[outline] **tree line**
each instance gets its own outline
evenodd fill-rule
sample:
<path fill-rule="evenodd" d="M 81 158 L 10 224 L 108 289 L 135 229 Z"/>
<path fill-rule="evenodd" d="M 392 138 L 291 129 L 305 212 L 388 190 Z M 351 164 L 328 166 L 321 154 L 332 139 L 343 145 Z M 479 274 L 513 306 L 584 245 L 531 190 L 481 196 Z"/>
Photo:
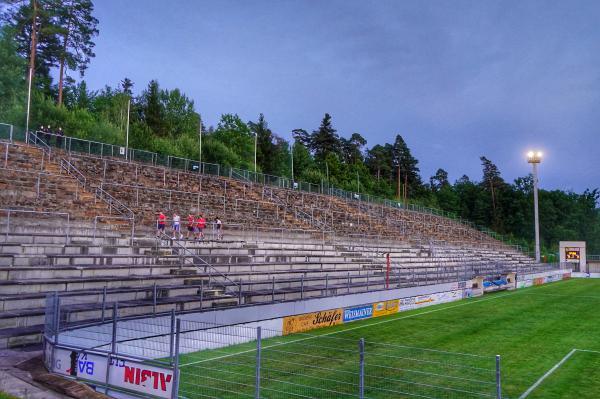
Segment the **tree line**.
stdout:
<path fill-rule="evenodd" d="M 93 15 L 92 0 L 44 0 L 12 1 L 1 8 L 0 47 L 0 121 L 23 127 L 25 120 L 28 72 L 32 70 L 31 128 L 43 125 L 61 126 L 67 135 L 115 144 L 123 145 L 129 112 L 130 147 L 192 159 L 234 167 L 253 170 L 255 144 L 257 171 L 319 185 L 325 184 L 354 192 L 375 195 L 405 203 L 410 202 L 441 209 L 529 245 L 533 240 L 532 176 L 524 176 L 509 182 L 504 180 L 498 167 L 487 157 L 481 156 L 482 174 L 477 180 L 464 176 L 454 182 L 449 181 L 447 172 L 441 168 L 427 180 L 423 178 L 416 160 L 402 135 L 396 134 L 392 142 L 370 146 L 360 132 L 337 133 L 332 115 L 325 113 L 319 126 L 298 128 L 290 132 L 293 138 L 291 144 L 270 128 L 265 115 L 261 114 L 253 121 L 244 121 L 235 113 L 222 114 L 216 126 L 205 126 L 194 102 L 180 90 L 161 87 L 157 79 L 146 83 L 134 94 L 135 83 L 125 76 L 114 88 L 108 85 L 98 90 L 89 89 L 84 78 L 86 70 L 95 55 L 93 51 L 99 22 Z M 545 252 L 555 251 L 559 240 L 587 240 L 590 253 L 600 253 L 600 229 L 599 190 L 595 188 L 579 193 L 556 190 L 540 192 L 541 236 Z M 199 153 L 199 134 L 202 134 L 202 154 Z"/>

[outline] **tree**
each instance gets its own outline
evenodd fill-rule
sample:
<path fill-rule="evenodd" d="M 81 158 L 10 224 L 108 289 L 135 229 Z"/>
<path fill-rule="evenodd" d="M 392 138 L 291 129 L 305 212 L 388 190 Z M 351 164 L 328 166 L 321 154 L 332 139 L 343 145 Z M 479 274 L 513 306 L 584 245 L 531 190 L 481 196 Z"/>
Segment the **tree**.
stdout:
<path fill-rule="evenodd" d="M 387 148 L 378 144 L 367 151 L 367 156 L 365 161 L 368 167 L 372 174 L 376 177 L 378 182 L 381 178 L 386 179 L 391 176 L 392 160 L 392 155 L 391 146 L 387 144 L 388 148 Z"/>
<path fill-rule="evenodd" d="M 274 163 L 275 159 L 273 157 L 275 149 L 275 146 L 273 142 L 274 136 L 268 126 L 263 114 L 261 113 L 256 123 L 252 122 L 248 123 L 249 128 L 256 137 L 257 143 L 257 164 L 260 165 L 260 169 L 265 173 L 270 174 L 274 173 Z"/>
<path fill-rule="evenodd" d="M 60 4 L 57 10 L 58 18 L 57 18 L 60 29 L 60 38 L 62 46 L 58 56 L 59 64 L 58 105 L 61 106 L 63 99 L 63 87 L 65 68 L 72 70 L 78 70 L 82 78 L 92 56 L 94 58 L 93 48 L 95 44 L 92 40 L 98 33 L 97 25 L 99 21 L 92 16 L 93 6 L 91 0 L 66 0 Z"/>
<path fill-rule="evenodd" d="M 485 157 L 481 155 L 480 159 L 482 163 L 483 171 L 483 179 L 481 183 L 484 188 L 490 192 L 491 196 L 492 206 L 494 217 L 496 214 L 496 192 L 500 186 L 504 184 L 504 180 L 500 176 L 500 172 L 498 168 L 495 164 Z"/>
<path fill-rule="evenodd" d="M 338 154 L 340 153 L 340 141 L 335 129 L 332 126 L 331 116 L 327 113 L 326 113 L 319 128 L 312 133 L 310 142 L 311 146 L 310 148 L 314 155 L 317 161 L 324 161 L 327 155 L 331 153 Z"/>
<path fill-rule="evenodd" d="M 57 66 L 61 47 L 59 39 L 60 28 L 57 17 L 57 10 L 60 5 L 60 0 L 33 0 L 29 1 L 13 1 L 1 18 L 14 28 L 18 54 L 29 60 L 29 67 L 32 72 L 32 81 L 38 82 L 40 87 L 44 89 L 46 93 L 50 93 L 51 77 L 50 72 L 52 68 Z"/>
<path fill-rule="evenodd" d="M 397 194 L 398 198 L 403 197 L 407 198 L 410 194 L 411 197 L 415 196 L 419 191 L 421 189 L 422 183 L 419 173 L 418 162 L 412 155 L 410 150 L 401 135 L 397 135 L 392 148 L 392 159 L 393 171 L 397 184 Z M 401 188 L 404 184 L 404 193 L 401 195 Z"/>
<path fill-rule="evenodd" d="M 134 83 L 128 78 L 126 77 L 120 82 L 123 93 L 124 93 L 130 96 L 132 95 L 132 90 L 131 90 L 134 85 Z"/>
<path fill-rule="evenodd" d="M 342 149 L 342 153 L 344 161 L 348 164 L 353 164 L 358 163 L 363 161 L 362 147 L 366 145 L 367 141 L 358 133 L 353 133 L 350 139 L 340 138 L 340 141 Z"/>
<path fill-rule="evenodd" d="M 432 191 L 436 192 L 440 190 L 441 188 L 449 185 L 448 178 L 448 174 L 445 170 L 441 168 L 437 170 L 435 175 L 430 178 L 430 184 Z"/>
<path fill-rule="evenodd" d="M 164 121 L 164 112 L 161 103 L 161 97 L 159 83 L 155 80 L 151 80 L 147 88 L 142 94 L 141 99 L 141 118 L 155 135 L 165 137 L 168 133 Z"/>
<path fill-rule="evenodd" d="M 15 43 L 12 39 L 15 31 L 9 26 L 5 26 L 0 29 L 0 115 L 3 121 L 9 121 L 9 117 L 6 113 L 16 107 L 20 107 L 25 96 L 26 82 L 24 78 L 26 68 L 26 64 L 25 60 L 18 56 Z"/>

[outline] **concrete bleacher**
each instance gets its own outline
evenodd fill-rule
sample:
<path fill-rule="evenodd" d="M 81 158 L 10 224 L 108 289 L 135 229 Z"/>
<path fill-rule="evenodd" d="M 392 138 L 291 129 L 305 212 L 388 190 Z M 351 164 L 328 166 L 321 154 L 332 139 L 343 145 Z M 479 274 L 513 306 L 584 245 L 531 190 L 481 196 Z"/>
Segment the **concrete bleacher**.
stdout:
<path fill-rule="evenodd" d="M 495 276 L 510 270 L 533 270 L 538 266 L 531 259 L 511 248 L 455 221 L 438 216 L 345 200 L 337 197 L 269 187 L 220 177 L 208 176 L 112 159 L 98 158 L 55 150 L 51 153 L 37 147 L 18 144 L 4 144 L 6 153 L 1 178 L 0 208 L 20 209 L 9 217 L 0 211 L 0 347 L 15 346 L 39 341 L 44 321 L 46 296 L 58 293 L 66 309 L 61 323 L 85 323 L 111 316 L 111 309 L 117 302 L 121 316 L 130 316 L 204 310 L 222 306 L 246 306 L 267 301 L 284 301 L 385 289 L 388 277 L 386 257 L 390 258 L 389 287 L 403 287 L 469 279 L 477 275 Z M 214 240 L 214 231 L 208 229 L 206 241 L 171 240 L 167 237 L 154 238 L 154 222 L 158 210 L 182 215 L 182 228 L 188 212 L 203 213 L 208 220 L 219 215 L 225 222 L 224 240 Z M 97 193 L 98 188 L 124 204 L 135 214 L 136 231 L 119 219 L 110 219 L 116 210 Z M 65 159 L 77 169 L 78 176 L 62 167 Z M 49 211 L 61 214 L 34 214 Z"/>

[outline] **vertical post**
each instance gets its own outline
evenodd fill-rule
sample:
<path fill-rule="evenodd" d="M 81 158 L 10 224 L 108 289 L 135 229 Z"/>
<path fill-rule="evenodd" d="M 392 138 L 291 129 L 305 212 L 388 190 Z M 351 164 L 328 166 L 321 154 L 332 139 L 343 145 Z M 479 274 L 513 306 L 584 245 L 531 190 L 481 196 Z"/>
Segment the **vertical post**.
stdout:
<path fill-rule="evenodd" d="M 302 275 L 301 280 L 301 299 L 303 299 L 304 295 L 304 275 Z"/>
<path fill-rule="evenodd" d="M 364 349 L 365 345 L 364 338 L 359 339 L 359 397 L 360 399 L 364 399 Z"/>
<path fill-rule="evenodd" d="M 538 199 L 538 180 L 537 163 L 532 163 L 533 171 L 533 184 L 534 188 L 533 192 L 534 198 L 534 208 L 535 230 L 535 252 L 536 262 L 539 263 L 541 259 L 540 252 L 539 222 Z"/>
<path fill-rule="evenodd" d="M 347 293 L 351 292 L 350 291 L 350 282 L 351 284 L 350 272 L 348 272 L 347 275 Z"/>
<path fill-rule="evenodd" d="M 502 398 L 501 387 L 501 370 L 500 365 L 501 359 L 500 355 L 496 355 L 496 399 L 500 399 Z"/>
<path fill-rule="evenodd" d="M 272 302 L 276 301 L 275 300 L 275 278 L 273 275 L 272 282 Z"/>
<path fill-rule="evenodd" d="M 173 385 L 171 399 L 177 399 L 179 395 L 178 396 L 179 386 L 179 348 L 180 344 L 181 324 L 181 320 L 177 319 L 176 323 L 175 340 L 175 354 L 173 370 Z"/>
<path fill-rule="evenodd" d="M 390 268 L 390 253 L 387 253 L 386 256 L 386 289 L 389 289 L 389 284 Z"/>
<path fill-rule="evenodd" d="M 173 366 L 175 362 L 174 355 L 175 333 L 176 333 L 175 329 L 176 327 L 175 322 L 176 324 L 175 315 L 175 309 L 171 309 L 170 324 L 170 342 L 169 346 L 170 350 L 169 356 L 171 364 Z"/>
<path fill-rule="evenodd" d="M 242 281 L 241 278 L 238 282 L 238 289 L 239 287 L 238 296 L 238 304 L 241 305 L 242 303 Z"/>
<path fill-rule="evenodd" d="M 153 285 L 153 314 L 154 318 L 156 316 L 157 300 L 157 285 L 155 282 Z"/>
<path fill-rule="evenodd" d="M 126 136 L 126 147 L 125 156 L 126 160 L 129 160 L 129 150 L 128 146 L 129 138 L 129 128 L 130 110 L 131 96 L 129 96 L 128 100 L 127 113 L 127 117 Z"/>
<path fill-rule="evenodd" d="M 107 291 L 107 287 L 106 284 L 103 288 L 102 305 L 101 319 L 103 323 L 105 320 L 106 302 Z"/>
<path fill-rule="evenodd" d="M 326 291 L 325 293 L 327 297 L 328 295 L 328 274 L 326 274 L 325 279 L 325 291 Z"/>
<path fill-rule="evenodd" d="M 108 355 L 105 379 L 105 394 L 108 394 L 109 387 L 110 367 L 111 369 L 112 357 L 117 353 L 117 328 L 118 308 L 118 304 L 116 301 L 113 306 L 113 312 L 112 317 L 113 321 L 112 325 L 111 344 L 111 351 Z"/>
<path fill-rule="evenodd" d="M 260 399 L 260 382 L 261 360 L 261 328 L 262 327 L 258 326 L 256 332 L 257 339 L 256 346 L 256 354 L 255 377 L 255 399 Z"/>
<path fill-rule="evenodd" d="M 111 351 L 114 353 L 118 352 L 117 351 L 117 331 L 118 309 L 118 302 L 115 302 L 113 306 L 113 321 L 112 325 L 111 346 Z"/>

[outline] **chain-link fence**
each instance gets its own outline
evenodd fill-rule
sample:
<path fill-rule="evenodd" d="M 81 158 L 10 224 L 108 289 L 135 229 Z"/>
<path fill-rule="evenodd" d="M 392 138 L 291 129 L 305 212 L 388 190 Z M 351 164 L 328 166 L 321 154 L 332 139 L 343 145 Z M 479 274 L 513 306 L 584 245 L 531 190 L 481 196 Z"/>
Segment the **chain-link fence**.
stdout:
<path fill-rule="evenodd" d="M 175 314 L 139 319 L 125 319 L 116 305 L 106 311 L 106 321 L 73 328 L 60 323 L 76 301 L 49 294 L 47 301 L 45 340 L 45 364 L 53 372 L 103 388 L 107 392 L 134 389 L 136 395 L 143 396 L 149 386 L 135 385 L 134 371 L 147 369 L 165 373 L 165 386 L 156 385 L 161 397 L 178 398 L 373 398 L 401 397 L 406 398 L 501 398 L 500 358 L 419 348 L 365 340 L 361 338 L 339 338 L 330 333 L 322 334 L 295 333 L 287 335 L 280 329 L 281 319 L 235 325 L 221 325 L 175 318 Z M 120 376 L 126 370 L 122 381 L 109 378 L 109 374 Z"/>
<path fill-rule="evenodd" d="M 448 352 L 353 339 L 341 339 L 330 335 L 304 334 L 283 335 L 280 330 L 249 326 L 230 326 L 208 327 L 199 323 L 182 321 L 180 355 L 180 375 L 179 396 L 187 398 L 334 398 L 384 398 L 395 397 L 418 398 L 500 398 L 500 358 Z"/>

